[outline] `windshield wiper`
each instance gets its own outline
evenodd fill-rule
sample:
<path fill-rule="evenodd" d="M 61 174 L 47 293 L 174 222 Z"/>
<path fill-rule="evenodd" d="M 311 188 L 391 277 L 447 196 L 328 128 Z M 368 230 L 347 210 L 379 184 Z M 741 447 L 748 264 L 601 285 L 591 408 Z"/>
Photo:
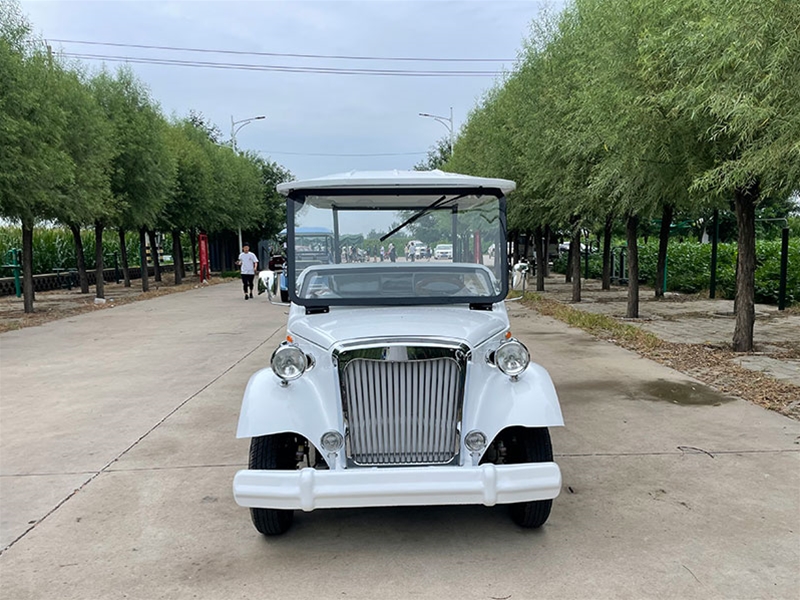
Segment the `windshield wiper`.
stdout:
<path fill-rule="evenodd" d="M 441 207 L 446 204 L 461 199 L 469 194 L 463 194 L 454 197 L 449 200 L 446 200 L 446 195 L 444 195 L 426 207 L 422 209 L 410 217 L 391 231 L 380 238 L 381 243 L 408 225 L 431 212 L 431 211 Z"/>

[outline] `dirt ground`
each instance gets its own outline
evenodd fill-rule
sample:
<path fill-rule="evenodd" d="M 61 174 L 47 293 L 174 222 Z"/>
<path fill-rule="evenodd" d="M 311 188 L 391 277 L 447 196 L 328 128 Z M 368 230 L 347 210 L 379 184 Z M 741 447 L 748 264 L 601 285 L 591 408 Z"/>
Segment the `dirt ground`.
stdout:
<path fill-rule="evenodd" d="M 555 275 L 546 279 L 545 292 L 536 293 L 529 305 L 540 312 L 586 330 L 596 336 L 635 351 L 644 356 L 689 375 L 721 392 L 747 400 L 800 421 L 800 311 L 796 306 L 780 312 L 776 306 L 756 304 L 755 352 L 738 354 L 730 349 L 735 321 L 732 300 L 710 299 L 706 296 L 669 293 L 664 298 L 656 299 L 652 288 L 642 286 L 640 290 L 640 319 L 626 319 L 627 287 L 613 286 L 611 290 L 603 291 L 598 280 L 582 281 L 582 302 L 571 303 L 571 284 L 565 284 L 563 275 Z M 526 291 L 534 292 L 535 282 L 533 287 L 526 286 Z M 628 328 L 640 334 L 631 336 Z"/>
<path fill-rule="evenodd" d="M 213 275 L 207 284 L 201 284 L 197 276 L 187 275 L 180 286 L 174 286 L 174 273 L 163 273 L 161 283 L 150 279 L 150 290 L 146 293 L 141 291 L 141 280 L 133 280 L 130 287 L 110 282 L 105 283 L 105 303 L 95 304 L 95 287 L 90 285 L 90 294 L 81 294 L 79 288 L 36 292 L 34 306 L 35 313 L 24 314 L 23 299 L 13 295 L 0 297 L 0 333 L 41 324 L 60 319 L 98 310 L 110 309 L 116 306 L 198 288 L 202 285 L 214 285 L 232 280 Z"/>

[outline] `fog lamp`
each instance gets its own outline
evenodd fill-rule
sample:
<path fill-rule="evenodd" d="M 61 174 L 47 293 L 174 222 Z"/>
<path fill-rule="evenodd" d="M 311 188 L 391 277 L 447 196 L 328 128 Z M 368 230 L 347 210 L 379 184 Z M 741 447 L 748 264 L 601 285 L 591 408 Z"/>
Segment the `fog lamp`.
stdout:
<path fill-rule="evenodd" d="M 531 360 L 527 349 L 522 343 L 515 339 L 510 339 L 499 347 L 494 354 L 494 361 L 497 367 L 505 374 L 513 378 L 517 377 L 523 373 Z"/>
<path fill-rule="evenodd" d="M 271 359 L 271 367 L 274 373 L 282 380 L 286 382 L 296 379 L 303 375 L 308 365 L 308 361 L 306 356 L 301 349 L 294 345 L 285 343 L 277 348 L 274 352 Z"/>
<path fill-rule="evenodd" d="M 465 439 L 465 447 L 472 452 L 477 452 L 483 450 L 486 446 L 487 440 L 485 434 L 478 430 L 473 430 L 466 434 Z"/>
<path fill-rule="evenodd" d="M 321 447 L 327 452 L 337 452 L 343 447 L 343 436 L 337 431 L 328 431 L 321 436 Z"/>

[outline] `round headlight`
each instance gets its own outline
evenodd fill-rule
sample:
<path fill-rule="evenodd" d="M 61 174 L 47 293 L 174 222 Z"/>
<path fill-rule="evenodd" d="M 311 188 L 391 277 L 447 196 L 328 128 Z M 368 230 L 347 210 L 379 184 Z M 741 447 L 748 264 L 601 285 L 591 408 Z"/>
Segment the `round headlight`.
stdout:
<path fill-rule="evenodd" d="M 527 367 L 530 361 L 528 350 L 522 343 L 513 339 L 504 343 L 496 350 L 494 359 L 496 365 L 503 373 L 512 377 L 516 377 L 523 373 Z"/>
<path fill-rule="evenodd" d="M 306 355 L 295 345 L 285 344 L 278 347 L 273 354 L 271 360 L 271 367 L 274 373 L 281 379 L 285 381 L 290 381 L 298 378 L 303 375 L 307 367 L 307 360 Z"/>

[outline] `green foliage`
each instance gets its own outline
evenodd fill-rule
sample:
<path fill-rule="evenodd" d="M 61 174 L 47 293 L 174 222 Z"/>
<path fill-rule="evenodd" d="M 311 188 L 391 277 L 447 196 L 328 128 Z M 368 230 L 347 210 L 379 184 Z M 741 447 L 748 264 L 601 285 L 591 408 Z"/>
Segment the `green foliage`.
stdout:
<path fill-rule="evenodd" d="M 67 122 L 67 112 L 59 105 L 57 95 L 52 92 L 59 89 L 59 69 L 53 63 L 43 43 L 30 35 L 30 26 L 20 14 L 14 4 L 3 3 L 0 7 L 0 111 L 0 210 L 0 216 L 21 220 L 32 225 L 35 219 L 52 217 L 56 190 L 69 181 L 71 172 L 71 159 L 64 150 L 61 138 Z"/>
<path fill-rule="evenodd" d="M 33 274 L 52 273 L 54 268 L 77 269 L 75 247 L 72 234 L 69 230 L 59 228 L 44 228 L 37 230 L 33 243 Z M 21 248 L 21 230 L 17 227 L 0 227 L 0 259 L 12 248 Z M 115 235 L 103 235 L 103 251 L 105 268 L 113 267 L 114 253 L 119 254 L 119 237 Z M 85 252 L 88 270 L 95 269 L 94 251 L 95 237 L 93 229 L 81 230 L 82 243 L 85 249 L 93 249 Z M 138 236 L 131 232 L 125 237 L 129 257 L 133 257 L 133 264 L 138 265 Z M 11 272 L 6 270 L 1 276 L 10 276 Z"/>
<path fill-rule="evenodd" d="M 450 158 L 451 154 L 450 142 L 449 138 L 439 138 L 434 145 L 428 152 L 426 158 L 415 165 L 414 170 L 420 171 L 442 169 Z"/>
<path fill-rule="evenodd" d="M 98 223 L 112 229 L 135 230 L 142 227 L 168 232 L 196 230 L 217 231 L 243 229 L 254 239 L 270 237 L 285 225 L 285 205 L 274 186 L 292 177 L 282 166 L 248 153 L 236 152 L 222 141 L 220 129 L 193 110 L 186 119 L 168 123 L 146 86 L 129 66 L 87 74 L 78 63 L 68 63 L 31 32 L 32 28 L 15 0 L 0 0 L 0 217 L 32 229 L 36 223 L 60 224 L 80 228 Z M 34 271 L 45 272 L 57 266 L 75 267 L 72 237 L 58 229 L 43 229 L 34 233 Z M 85 252 L 89 269 L 94 261 L 94 237 L 83 231 Z M 117 241 L 114 234 L 103 240 L 105 260 L 111 262 Z M 10 229 L 3 232 L 5 247 L 22 245 Z M 129 259 L 136 262 L 139 253 L 135 242 L 127 244 Z M 181 236 L 186 258 L 192 255 L 186 236 Z"/>
<path fill-rule="evenodd" d="M 710 284 L 711 244 L 700 244 L 693 242 L 673 243 L 668 246 L 667 290 L 685 293 L 700 293 L 708 290 Z M 756 244 L 757 267 L 755 276 L 756 302 L 778 304 L 781 242 L 777 240 L 759 240 Z M 735 292 L 736 244 L 718 244 L 717 271 L 717 292 L 722 297 L 733 299 Z M 800 238 L 790 239 L 786 295 L 787 303 L 800 303 Z M 658 244 L 656 239 L 639 246 L 639 259 L 640 279 L 650 285 L 655 285 Z M 597 253 L 589 255 L 589 277 L 597 279 L 602 275 L 602 256 Z M 563 254 L 554 262 L 553 271 L 560 273 L 566 273 L 567 255 Z M 582 256 L 581 277 L 585 271 Z"/>
<path fill-rule="evenodd" d="M 116 151 L 111 164 L 111 190 L 118 215 L 118 224 L 127 229 L 135 229 L 141 227 L 154 227 L 169 197 L 173 179 L 173 168 L 166 141 L 166 122 L 145 86 L 139 81 L 130 68 L 122 67 L 113 75 L 105 70 L 100 71 L 91 81 L 91 88 L 94 96 L 112 125 Z"/>

